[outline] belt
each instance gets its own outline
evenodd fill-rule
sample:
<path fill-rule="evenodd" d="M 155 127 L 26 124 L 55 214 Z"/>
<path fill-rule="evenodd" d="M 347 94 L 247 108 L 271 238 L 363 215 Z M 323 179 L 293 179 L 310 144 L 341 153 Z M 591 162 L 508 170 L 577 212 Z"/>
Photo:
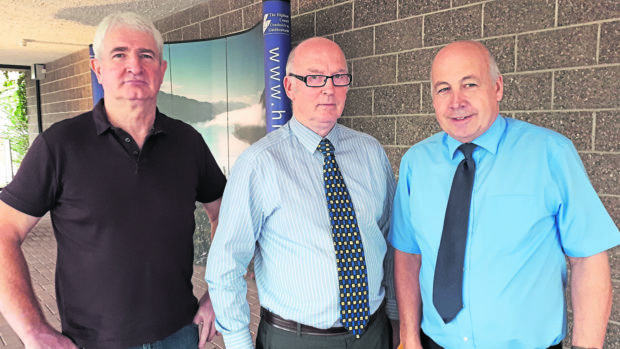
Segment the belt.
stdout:
<path fill-rule="evenodd" d="M 270 325 L 283 330 L 291 332 L 295 332 L 299 334 L 321 336 L 335 336 L 349 334 L 348 330 L 344 327 L 333 327 L 325 329 L 321 329 L 306 325 L 290 320 L 285 319 L 277 315 L 262 307 L 261 308 L 261 319 Z M 384 314 L 385 300 L 380 306 L 369 318 L 369 320 L 366 326 L 367 328 L 377 319 L 380 314 Z"/>

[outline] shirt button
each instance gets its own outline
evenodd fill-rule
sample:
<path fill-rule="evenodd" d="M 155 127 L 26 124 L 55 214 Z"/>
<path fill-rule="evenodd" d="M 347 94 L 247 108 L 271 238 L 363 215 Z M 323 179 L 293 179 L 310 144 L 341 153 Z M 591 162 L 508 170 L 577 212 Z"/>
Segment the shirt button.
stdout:
<path fill-rule="evenodd" d="M 138 155 L 138 151 L 134 150 L 133 153 L 134 155 Z"/>
<path fill-rule="evenodd" d="M 131 141 L 132 140 L 128 137 L 124 139 L 125 142 L 130 143 Z"/>
<path fill-rule="evenodd" d="M 468 341 L 468 337 L 464 337 L 463 339 L 466 343 Z"/>

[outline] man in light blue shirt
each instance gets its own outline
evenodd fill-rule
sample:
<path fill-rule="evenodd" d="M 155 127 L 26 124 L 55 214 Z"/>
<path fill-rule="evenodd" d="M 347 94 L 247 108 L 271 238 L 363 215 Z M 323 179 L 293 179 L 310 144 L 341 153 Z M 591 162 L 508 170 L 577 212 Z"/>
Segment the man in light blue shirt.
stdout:
<path fill-rule="evenodd" d="M 396 320 L 398 316 L 393 283 L 393 250 L 387 242 L 395 182 L 392 170 L 382 146 L 372 137 L 337 124 L 343 109 L 351 79 L 343 52 L 334 42 L 324 38 L 311 38 L 301 43 L 291 52 L 286 69 L 285 89 L 292 102 L 294 117 L 282 128 L 269 134 L 244 152 L 233 167 L 224 195 L 218 227 L 207 262 L 206 278 L 216 314 L 216 328 L 222 333 L 227 349 L 253 347 L 249 328 L 250 316 L 243 276 L 250 259 L 255 256 L 255 271 L 262 315 L 257 336 L 257 348 L 327 348 L 392 349 L 393 340 L 388 319 Z M 333 144 L 334 154 L 352 201 L 363 246 L 367 276 L 369 320 L 360 339 L 343 327 L 339 277 L 323 175 L 324 156 L 317 148 L 324 138 Z M 398 325 L 395 324 L 395 338 L 398 339 Z"/>
<path fill-rule="evenodd" d="M 401 324 L 401 342 L 404 348 L 450 348 L 505 349 L 560 348 L 567 329 L 565 287 L 570 282 L 574 324 L 572 342 L 573 348 L 602 348 L 611 306 L 610 270 L 606 250 L 620 243 L 620 235 L 589 181 L 575 148 L 568 139 L 552 131 L 499 115 L 499 103 L 503 94 L 503 80 L 492 57 L 482 44 L 470 40 L 449 44 L 436 55 L 432 68 L 432 96 L 437 119 L 443 131 L 413 146 L 402 159 L 389 239 L 395 248 L 395 276 Z M 464 143 L 474 143 L 475 176 L 469 215 L 462 281 L 462 307 L 451 321 L 444 322 L 433 304 L 433 285 L 445 214 L 454 174 L 464 155 L 457 148 Z M 567 281 L 566 256 L 571 266 L 571 278 Z"/>

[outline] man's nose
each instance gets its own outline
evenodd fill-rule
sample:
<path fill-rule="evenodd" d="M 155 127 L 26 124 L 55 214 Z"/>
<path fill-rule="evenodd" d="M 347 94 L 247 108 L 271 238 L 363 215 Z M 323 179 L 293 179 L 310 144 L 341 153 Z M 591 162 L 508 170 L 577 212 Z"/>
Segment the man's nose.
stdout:
<path fill-rule="evenodd" d="M 141 61 L 138 55 L 130 54 L 132 55 L 129 55 L 127 60 L 126 62 L 127 66 L 127 70 L 135 74 L 139 74 L 142 70 L 142 66 Z"/>
<path fill-rule="evenodd" d="M 455 89 L 452 94 L 451 107 L 454 109 L 460 109 L 464 107 L 467 103 L 467 99 L 465 97 L 463 93 L 460 89 Z"/>
<path fill-rule="evenodd" d="M 322 93 L 325 94 L 333 94 L 335 86 L 334 86 L 332 78 L 328 78 L 325 80 L 327 80 L 325 84 L 322 88 Z"/>

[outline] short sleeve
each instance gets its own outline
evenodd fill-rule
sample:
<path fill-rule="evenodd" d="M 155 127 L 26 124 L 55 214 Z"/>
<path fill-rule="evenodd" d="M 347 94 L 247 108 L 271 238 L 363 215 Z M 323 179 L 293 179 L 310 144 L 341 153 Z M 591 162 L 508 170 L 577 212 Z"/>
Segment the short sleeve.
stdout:
<path fill-rule="evenodd" d="M 416 254 L 420 254 L 421 252 L 415 237 L 413 226 L 411 220 L 411 197 L 413 194 L 410 186 L 412 173 L 411 168 L 412 167 L 411 158 L 406 154 L 403 158 L 400 165 L 399 178 L 395 194 L 392 213 L 392 221 L 388 238 L 389 242 L 397 249 L 404 252 Z"/>

